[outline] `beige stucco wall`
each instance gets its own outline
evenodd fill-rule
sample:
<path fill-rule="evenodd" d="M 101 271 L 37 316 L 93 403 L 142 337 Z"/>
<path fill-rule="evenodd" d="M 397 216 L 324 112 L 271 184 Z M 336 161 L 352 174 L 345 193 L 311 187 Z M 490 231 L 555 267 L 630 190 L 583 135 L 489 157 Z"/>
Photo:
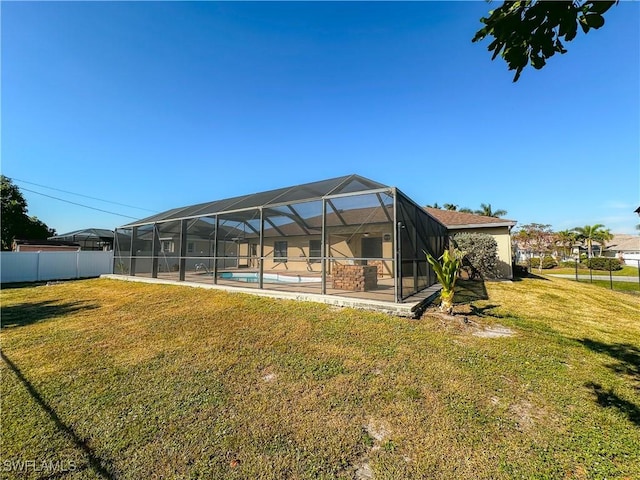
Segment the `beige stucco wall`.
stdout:
<path fill-rule="evenodd" d="M 264 266 L 265 270 L 282 271 L 288 270 L 301 271 L 321 272 L 321 263 L 308 263 L 306 259 L 310 256 L 309 249 L 309 240 L 320 240 L 320 236 L 293 237 L 265 239 L 264 251 L 265 259 Z M 361 247 L 363 234 L 352 234 L 328 233 L 329 254 L 332 258 L 332 262 L 341 262 L 340 258 L 345 258 L 344 263 L 350 262 L 349 258 L 357 258 L 362 257 Z M 274 241 L 287 240 L 288 256 L 287 262 L 273 262 Z M 393 242 L 382 240 L 382 258 L 393 258 Z M 384 261 L 384 274 L 391 276 L 393 272 L 392 261 Z M 382 233 L 369 232 L 369 238 L 382 237 Z"/>
<path fill-rule="evenodd" d="M 497 244 L 498 257 L 499 263 L 498 267 L 502 278 L 511 279 L 513 278 L 512 264 L 512 258 L 511 239 L 509 227 L 490 227 L 462 229 L 449 229 L 450 235 L 454 235 L 457 233 L 472 233 L 489 234 L 496 240 Z"/>
<path fill-rule="evenodd" d="M 314 262 L 307 260 L 310 256 L 309 245 L 310 240 L 322 240 L 320 235 L 303 236 L 267 237 L 264 240 L 264 271 L 291 272 L 313 272 L 320 273 L 322 269 L 322 262 Z M 352 258 L 362 257 L 362 238 L 382 238 L 382 258 L 393 259 L 393 252 L 392 229 L 390 225 L 368 225 L 367 232 L 354 233 L 352 227 L 328 227 L 327 240 L 329 247 L 329 256 L 333 258 L 328 265 L 328 273 L 331 273 L 332 264 L 336 263 L 353 264 Z M 237 258 L 238 263 L 238 267 L 258 268 L 259 244 L 259 238 L 250 238 L 246 241 L 238 243 L 236 247 L 231 241 L 227 246 L 227 253 L 229 260 Z M 208 257 L 212 246 L 210 241 L 193 238 L 188 238 L 186 243 L 191 244 L 191 252 L 187 247 L 187 270 L 193 270 L 199 262 L 198 257 Z M 166 235 L 163 240 L 172 239 L 172 250 L 163 252 L 160 257 L 164 263 L 168 262 L 173 264 L 178 262 L 180 237 L 176 235 L 172 236 Z M 274 262 L 274 245 L 276 241 L 287 241 L 287 262 Z M 383 262 L 383 276 L 393 276 L 393 262 L 389 260 Z M 151 250 L 137 253 L 141 257 L 147 257 L 152 254 Z M 139 257 L 138 262 L 140 271 L 144 270 L 143 259 Z M 251 253 L 251 246 L 255 245 L 255 258 Z M 224 257 L 226 252 L 219 251 L 217 256 Z M 388 240 L 383 240 L 386 233 Z M 147 271 L 151 269 L 150 262 Z M 237 257 L 234 249 L 237 248 Z M 151 244 L 147 241 L 149 249 Z"/>

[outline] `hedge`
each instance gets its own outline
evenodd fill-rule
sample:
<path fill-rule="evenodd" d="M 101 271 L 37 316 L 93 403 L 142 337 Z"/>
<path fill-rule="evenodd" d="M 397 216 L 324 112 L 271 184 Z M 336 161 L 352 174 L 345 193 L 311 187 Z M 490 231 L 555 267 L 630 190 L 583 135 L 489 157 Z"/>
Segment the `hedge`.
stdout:
<path fill-rule="evenodd" d="M 542 269 L 549 269 L 553 268 L 557 266 L 557 262 L 553 257 L 549 256 L 545 256 L 542 262 Z M 534 257 L 529 259 L 529 263 L 532 269 L 540 267 L 540 258 Z"/>
<path fill-rule="evenodd" d="M 612 271 L 621 270 L 622 266 L 620 260 L 616 258 L 602 257 L 596 257 L 589 259 L 582 261 L 586 268 L 590 268 L 594 270 Z"/>

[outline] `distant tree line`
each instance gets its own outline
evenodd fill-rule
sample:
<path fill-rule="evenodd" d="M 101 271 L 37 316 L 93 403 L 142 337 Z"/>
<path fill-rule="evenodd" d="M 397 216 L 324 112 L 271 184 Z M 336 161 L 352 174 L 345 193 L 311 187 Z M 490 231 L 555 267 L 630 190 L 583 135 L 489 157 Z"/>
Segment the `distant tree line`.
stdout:
<path fill-rule="evenodd" d="M 507 210 L 499 209 L 494 211 L 490 203 L 481 203 L 480 208 L 475 210 L 465 207 L 460 209 L 458 205 L 450 203 L 444 203 L 441 207 L 438 203 L 427 205 L 428 208 L 433 208 L 451 211 L 455 211 L 463 213 L 468 213 L 485 216 L 494 217 L 498 218 L 507 215 Z"/>
<path fill-rule="evenodd" d="M 601 257 L 607 244 L 613 237 L 611 231 L 602 224 L 587 225 L 571 229 L 554 232 L 549 224 L 530 223 L 520 227 L 513 237 L 514 241 L 539 258 L 543 259 L 555 252 L 560 252 L 563 257 L 568 257 L 577 243 L 584 245 L 587 250 L 587 259 L 593 259 L 593 245 L 595 241 L 600 245 L 598 257 Z M 544 267 L 541 259 L 536 265 L 541 269 Z"/>
<path fill-rule="evenodd" d="M 0 176 L 1 188 L 1 246 L 2 250 L 11 250 L 14 239 L 42 240 L 54 235 L 56 232 L 36 217 L 28 215 L 27 202 L 17 186 L 13 184 L 11 179 L 3 175 Z"/>

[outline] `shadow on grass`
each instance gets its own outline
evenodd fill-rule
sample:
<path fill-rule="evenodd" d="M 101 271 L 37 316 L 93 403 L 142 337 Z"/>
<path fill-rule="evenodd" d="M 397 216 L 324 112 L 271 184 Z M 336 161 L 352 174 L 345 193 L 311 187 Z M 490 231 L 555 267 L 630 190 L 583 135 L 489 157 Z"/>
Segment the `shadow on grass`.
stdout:
<path fill-rule="evenodd" d="M 505 317 L 494 312 L 490 312 L 499 305 L 490 304 L 483 307 L 478 307 L 470 304 L 471 314 L 480 317 L 504 318 Z"/>
<path fill-rule="evenodd" d="M 89 463 L 91 467 L 99 477 L 107 479 L 113 479 L 114 475 L 109 471 L 110 465 L 104 460 L 97 456 L 93 450 L 76 434 L 74 430 L 63 422 L 53 408 L 47 404 L 35 387 L 31 383 L 28 379 L 26 379 L 18 367 L 0 350 L 0 356 L 28 391 L 31 396 L 53 421 L 58 429 L 73 441 L 75 445 L 83 451 L 87 455 Z"/>
<path fill-rule="evenodd" d="M 593 390 L 593 392 L 596 397 L 596 402 L 601 406 L 605 408 L 616 408 L 628 417 L 631 422 L 640 427 L 640 408 L 633 403 L 621 398 L 610 389 L 607 392 L 601 385 L 591 382 L 584 385 Z"/>
<path fill-rule="evenodd" d="M 538 280 L 549 281 L 549 279 L 529 272 L 529 273 L 525 274 L 527 275 L 522 277 L 520 276 L 514 276 L 512 280 L 514 282 L 518 282 L 523 280 L 524 278 Z"/>
<path fill-rule="evenodd" d="M 96 309 L 98 305 L 81 302 L 71 302 L 59 304 L 54 301 L 44 301 L 33 303 L 22 303 L 1 308 L 2 318 L 1 329 L 19 327 L 62 316 L 82 310 L 89 310 Z"/>
<path fill-rule="evenodd" d="M 629 378 L 634 385 L 638 390 L 640 387 L 640 348 L 631 344 L 609 344 L 585 338 L 577 341 L 594 352 L 606 354 L 614 360 L 614 363 L 605 365 L 610 369 L 617 374 Z M 601 385 L 591 382 L 584 385 L 593 390 L 596 397 L 596 402 L 601 406 L 607 408 L 617 408 L 631 420 L 635 424 L 640 426 L 640 407 L 631 402 L 621 398 L 610 389 L 607 392 Z"/>
<path fill-rule="evenodd" d="M 29 288 L 37 287 L 47 285 L 48 282 L 44 281 L 37 281 L 35 282 L 24 282 L 4 283 L 0 283 L 0 290 L 12 289 Z"/>
<path fill-rule="evenodd" d="M 621 375 L 630 377 L 633 382 L 636 383 L 636 387 L 640 389 L 640 347 L 630 344 L 609 344 L 585 338 L 577 341 L 594 352 L 603 353 L 615 360 L 615 362 L 606 366 L 616 373 Z"/>
<path fill-rule="evenodd" d="M 455 304 L 465 304 L 480 300 L 488 300 L 488 295 L 484 281 L 480 280 L 460 280 L 456 283 Z"/>

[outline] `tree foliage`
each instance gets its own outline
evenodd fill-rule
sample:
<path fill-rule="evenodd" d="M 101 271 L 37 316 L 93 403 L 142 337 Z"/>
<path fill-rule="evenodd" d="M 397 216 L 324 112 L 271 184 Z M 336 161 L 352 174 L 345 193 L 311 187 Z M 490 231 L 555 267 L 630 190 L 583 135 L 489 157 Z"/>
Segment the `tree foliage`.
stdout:
<path fill-rule="evenodd" d="M 499 276 L 498 265 L 498 248 L 496 240 L 490 235 L 478 233 L 459 233 L 453 236 L 454 243 L 463 254 L 462 268 L 468 271 L 470 278 L 476 273 L 483 278 L 496 278 Z"/>
<path fill-rule="evenodd" d="M 542 259 L 552 248 L 554 246 L 557 239 L 556 235 L 552 230 L 549 224 L 530 223 L 522 226 L 514 237 L 515 240 L 531 253 L 535 253 Z M 542 269 L 542 262 L 539 266 L 540 272 Z"/>
<path fill-rule="evenodd" d="M 459 208 L 457 204 L 456 204 L 447 203 L 443 204 L 443 209 L 450 211 L 455 211 L 463 213 L 473 213 L 475 212 L 471 209 L 466 207 Z"/>
<path fill-rule="evenodd" d="M 546 255 L 543 257 L 538 257 L 530 258 L 529 262 L 531 268 L 546 269 L 550 269 L 556 267 L 558 264 L 556 260 L 550 255 Z"/>
<path fill-rule="evenodd" d="M 570 254 L 572 248 L 577 239 L 577 235 L 575 232 L 568 230 L 564 230 L 556 232 L 556 243 L 561 247 L 562 251 L 562 256 L 567 258 Z"/>
<path fill-rule="evenodd" d="M 603 14 L 619 1 L 597 1 L 593 0 L 555 1 L 525 0 L 527 1 L 505 1 L 502 6 L 489 12 L 489 16 L 479 19 L 485 26 L 477 31 L 472 41 L 477 42 L 491 36 L 494 40 L 488 45 L 488 50 L 493 52 L 492 61 L 499 55 L 504 59 L 510 70 L 515 70 L 514 82 L 518 81 L 522 71 L 529 63 L 536 69 L 542 69 L 550 57 L 557 53 L 563 54 L 567 52 L 562 41 L 569 42 L 577 36 L 579 26 L 585 34 L 591 29 L 597 29 L 603 26 L 605 22 Z"/>
<path fill-rule="evenodd" d="M 444 203 L 443 205 L 439 205 L 437 202 L 426 206 L 429 208 L 432 208 L 450 211 L 455 211 L 463 213 L 468 213 L 488 216 L 499 217 L 507 214 L 506 210 L 498 210 L 494 212 L 491 208 L 491 204 L 486 204 L 482 203 L 480 209 L 475 211 L 469 208 L 465 207 L 460 208 L 457 204 L 449 203 Z"/>
<path fill-rule="evenodd" d="M 481 203 L 480 209 L 473 212 L 476 214 L 484 216 L 495 217 L 501 217 L 507 214 L 507 210 L 500 209 L 493 211 L 491 204 L 487 204 Z"/>
<path fill-rule="evenodd" d="M 604 228 L 604 224 L 595 224 L 593 225 L 586 225 L 583 227 L 575 227 L 574 230 L 578 239 L 586 244 L 588 252 L 588 258 L 593 258 L 593 241 L 601 241 L 605 237 L 605 242 L 612 237 L 609 230 Z"/>
<path fill-rule="evenodd" d="M 599 258 L 601 257 L 606 246 L 607 242 L 613 239 L 614 235 L 611 233 L 610 229 L 602 228 L 596 235 L 596 239 L 600 244 Z"/>
<path fill-rule="evenodd" d="M 36 217 L 28 216 L 27 203 L 18 187 L 14 185 L 11 179 L 3 175 L 0 176 L 1 190 L 1 246 L 2 250 L 10 250 L 14 239 L 30 239 L 34 240 L 45 239 L 55 234 L 55 230 L 50 228 Z"/>

